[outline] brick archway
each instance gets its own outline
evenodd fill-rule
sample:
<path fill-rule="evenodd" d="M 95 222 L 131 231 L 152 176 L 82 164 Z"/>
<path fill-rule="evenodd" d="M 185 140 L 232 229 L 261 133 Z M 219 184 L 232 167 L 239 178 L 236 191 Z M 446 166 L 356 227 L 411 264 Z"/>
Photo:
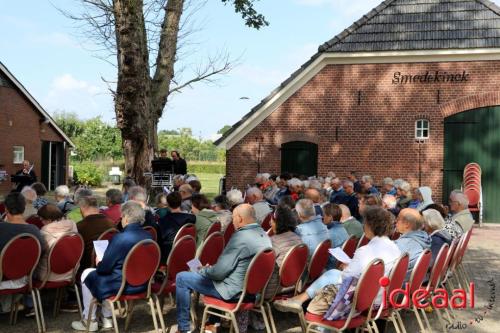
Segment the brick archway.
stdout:
<path fill-rule="evenodd" d="M 281 147 L 282 144 L 294 141 L 303 141 L 313 143 L 319 145 L 319 136 L 315 134 L 311 133 L 299 132 L 284 132 L 286 133 L 281 133 L 278 135 L 276 135 L 275 144 L 277 147 Z"/>
<path fill-rule="evenodd" d="M 487 92 L 487 93 L 472 95 L 457 99 L 444 104 L 440 107 L 440 111 L 444 119 L 445 118 L 458 113 L 478 108 L 491 106 L 500 105 L 500 92 Z"/>

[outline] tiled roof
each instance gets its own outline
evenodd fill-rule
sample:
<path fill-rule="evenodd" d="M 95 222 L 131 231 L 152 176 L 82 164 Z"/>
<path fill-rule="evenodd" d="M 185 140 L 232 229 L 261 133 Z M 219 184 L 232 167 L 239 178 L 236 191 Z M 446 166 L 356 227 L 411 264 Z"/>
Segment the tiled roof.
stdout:
<path fill-rule="evenodd" d="M 314 55 L 275 89 L 220 138 L 214 144 L 219 144 L 230 135 L 312 63 L 317 58 L 323 53 L 390 51 L 490 48 L 500 48 L 500 8 L 492 2 L 487 0 L 386 0 L 380 4 L 339 34 L 319 47 L 318 52 Z"/>
<path fill-rule="evenodd" d="M 383 2 L 334 38 L 319 47 L 319 52 L 358 52 L 381 51 L 417 50 L 487 48 L 500 47 L 500 8 L 488 0 L 388 0 Z"/>

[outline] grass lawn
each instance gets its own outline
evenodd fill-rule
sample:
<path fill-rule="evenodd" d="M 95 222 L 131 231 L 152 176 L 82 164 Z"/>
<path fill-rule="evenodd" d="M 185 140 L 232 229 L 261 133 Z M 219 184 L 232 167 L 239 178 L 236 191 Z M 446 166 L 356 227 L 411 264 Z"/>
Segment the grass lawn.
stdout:
<path fill-rule="evenodd" d="M 203 173 L 197 173 L 196 175 L 199 179 L 202 185 L 202 189 L 201 192 L 203 193 L 211 200 L 217 195 L 219 194 L 219 182 L 221 177 L 223 177 L 223 174 Z"/>

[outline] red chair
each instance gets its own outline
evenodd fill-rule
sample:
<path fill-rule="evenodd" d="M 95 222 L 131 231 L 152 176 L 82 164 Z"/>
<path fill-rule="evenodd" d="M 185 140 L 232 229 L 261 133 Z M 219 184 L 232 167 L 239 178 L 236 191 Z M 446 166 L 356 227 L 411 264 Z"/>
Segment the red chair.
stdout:
<path fill-rule="evenodd" d="M 229 242 L 231 237 L 235 231 L 235 227 L 234 227 L 233 223 L 230 223 L 227 227 L 224 233 L 224 241 L 226 246 Z"/>
<path fill-rule="evenodd" d="M 110 241 L 119 231 L 115 228 L 114 227 L 106 230 L 99 236 L 97 240 L 105 240 Z M 91 258 L 93 258 L 92 261 L 92 267 L 96 267 L 97 261 L 96 263 L 97 260 L 95 252 L 95 249 L 93 249 Z"/>
<path fill-rule="evenodd" d="M 49 250 L 47 261 L 47 269 L 44 280 L 34 280 L 33 285 L 37 298 L 33 301 L 38 303 L 38 308 L 43 332 L 46 332 L 46 327 L 44 317 L 40 291 L 43 289 L 56 289 L 56 298 L 53 313 L 54 318 L 59 313 L 60 307 L 62 301 L 64 288 L 68 286 L 75 286 L 76 275 L 84 250 L 84 242 L 82 237 L 76 233 L 70 233 L 63 236 L 56 241 Z M 51 274 L 62 274 L 72 272 L 71 279 L 60 281 L 50 281 L 49 279 Z M 80 316 L 82 315 L 81 303 L 78 288 L 75 287 Z"/>
<path fill-rule="evenodd" d="M 268 231 L 271 227 L 271 220 L 273 219 L 274 213 L 272 212 L 270 212 L 264 219 L 261 225 L 261 226 L 264 231 Z"/>
<path fill-rule="evenodd" d="M 194 238 L 196 238 L 196 232 L 195 225 L 191 223 L 186 223 L 188 224 L 183 225 L 178 231 L 174 239 L 174 244 L 179 240 L 186 236 L 190 236 Z"/>
<path fill-rule="evenodd" d="M 0 215 L 3 215 L 5 212 L 5 206 L 3 202 L 1 202 L 0 205 Z"/>
<path fill-rule="evenodd" d="M 38 229 L 41 229 L 44 225 L 40 217 L 36 215 L 32 215 L 26 219 L 26 222 L 29 224 L 35 225 Z"/>
<path fill-rule="evenodd" d="M 363 313 L 370 311 L 375 298 L 380 290 L 379 280 L 384 274 L 384 265 L 382 260 L 378 259 L 374 259 L 368 266 L 362 275 L 356 287 L 354 294 L 350 313 L 346 319 L 335 320 L 331 321 L 323 319 L 323 315 L 317 315 L 309 313 L 306 313 L 305 318 L 308 324 L 306 332 L 322 332 L 317 329 L 313 329 L 313 327 L 321 327 L 338 332 L 363 326 L 367 320 L 367 317 Z"/>
<path fill-rule="evenodd" d="M 421 287 L 429 269 L 429 265 L 432 258 L 432 254 L 430 250 L 426 248 L 421 254 L 412 270 L 409 282 L 409 295 L 413 295 L 416 290 Z M 425 328 L 420 317 L 419 313 L 417 308 L 413 306 L 413 302 L 410 301 L 410 306 L 414 313 L 418 323 L 421 331 L 425 331 Z"/>
<path fill-rule="evenodd" d="M 267 312 L 273 333 L 277 333 L 274 319 L 272 313 L 271 303 L 277 300 L 290 298 L 296 294 L 300 284 L 300 280 L 307 266 L 308 254 L 308 247 L 304 244 L 298 244 L 290 249 L 285 256 L 279 271 L 279 286 L 277 290 L 275 290 L 272 296 L 266 299 L 264 305 Z M 305 321 L 303 313 L 299 313 L 299 317 L 303 330 L 305 330 Z M 284 294 L 280 294 L 283 290 L 288 291 Z"/>
<path fill-rule="evenodd" d="M 162 312 L 162 306 L 165 296 L 169 296 L 173 305 L 172 295 L 175 291 L 176 287 L 176 277 L 179 272 L 190 270 L 186 263 L 195 258 L 196 252 L 196 245 L 195 238 L 191 236 L 184 236 L 175 243 L 167 259 L 166 271 L 162 283 L 153 283 L 152 289 L 156 297 L 156 306 L 160 318 L 160 322 L 163 332 L 166 332 Z M 159 301 L 161 297 L 162 302 Z"/>
<path fill-rule="evenodd" d="M 458 244 L 457 249 L 458 252 L 455 264 L 455 271 L 457 275 L 457 279 L 465 290 L 469 287 L 470 279 L 462 263 L 463 258 L 467 249 L 468 245 L 473 229 L 470 229 L 468 232 L 462 235 L 461 240 Z"/>
<path fill-rule="evenodd" d="M 205 235 L 204 240 L 205 240 L 212 234 L 216 232 L 221 232 L 221 223 L 217 221 L 213 223 L 212 223 L 208 229 Z"/>
<path fill-rule="evenodd" d="M 342 247 L 342 250 L 351 258 L 353 258 L 355 250 L 356 250 L 357 246 L 359 240 L 353 234 L 350 238 L 345 241 Z"/>
<path fill-rule="evenodd" d="M 239 331 L 235 313 L 242 310 L 248 310 L 260 313 L 263 317 L 267 332 L 270 331 L 269 323 L 265 311 L 263 304 L 264 300 L 263 297 L 257 297 L 255 301 L 251 302 L 246 299 L 247 296 L 262 295 L 272 275 L 275 264 L 275 255 L 273 249 L 269 248 L 261 251 L 255 255 L 248 267 L 244 281 L 241 295 L 237 303 L 225 302 L 224 300 L 208 296 L 203 296 L 203 301 L 205 305 L 201 327 L 205 326 L 208 314 L 229 320 L 231 320 L 232 325 L 231 329 L 238 333 Z"/>
<path fill-rule="evenodd" d="M 360 238 L 356 248 L 357 249 L 363 246 L 368 244 L 370 240 L 371 239 L 369 239 L 363 234 L 361 238 Z"/>
<path fill-rule="evenodd" d="M 126 302 L 129 304 L 125 308 L 124 318 L 126 316 L 125 329 L 127 331 L 131 320 L 133 309 L 133 301 L 144 299 L 149 303 L 155 329 L 155 333 L 158 331 L 158 327 L 156 315 L 155 304 L 152 297 L 151 288 L 152 281 L 159 265 L 161 254 L 158 244 L 154 240 L 147 239 L 139 242 L 129 251 L 123 265 L 122 274 L 122 281 L 121 286 L 116 295 L 108 297 L 105 301 L 109 303 L 112 314 L 115 333 L 119 333 L 114 304 L 117 302 Z M 139 286 L 147 284 L 147 288 L 145 292 L 134 294 L 125 294 L 123 293 L 126 286 Z M 93 299 L 90 304 L 89 313 L 87 320 L 87 328 L 90 328 L 91 316 L 94 307 L 98 304 L 97 300 Z"/>
<path fill-rule="evenodd" d="M 305 290 L 308 285 L 319 277 L 323 272 L 325 268 L 328 261 L 329 255 L 328 249 L 331 247 L 331 240 L 324 240 L 317 246 L 310 260 L 307 270 L 307 276 L 304 284 L 302 288 L 298 288 L 302 290 L 301 291 Z"/>
<path fill-rule="evenodd" d="M 219 257 L 222 253 L 224 248 L 224 235 L 220 232 L 215 232 L 210 235 L 205 240 L 198 250 L 196 257 L 199 259 L 203 266 L 207 265 L 214 265 L 217 261 Z"/>
<path fill-rule="evenodd" d="M 435 260 L 431 269 L 430 277 L 427 283 L 426 289 L 430 297 L 433 293 L 435 289 L 439 286 L 439 280 L 442 275 L 442 272 L 445 268 L 447 257 L 449 250 L 449 244 L 443 244 Z M 448 331 L 445 324 L 441 313 L 439 308 L 435 308 L 436 314 L 444 332 Z M 432 331 L 427 315 L 424 309 L 420 309 L 423 316 L 430 331 Z"/>
<path fill-rule="evenodd" d="M 9 241 L 4 247 L 0 253 L 0 281 L 16 280 L 27 276 L 27 284 L 22 287 L 14 289 L 6 289 L 0 290 L 0 295 L 12 295 L 30 293 L 35 301 L 36 295 L 32 287 L 32 279 L 33 273 L 39 261 L 41 254 L 41 246 L 37 238 L 30 234 L 24 233 L 18 235 Z M 18 311 L 18 302 L 11 307 L 10 318 L 10 325 L 16 324 Z M 34 302 L 36 318 L 37 322 L 38 332 L 42 331 L 37 304 Z"/>
<path fill-rule="evenodd" d="M 143 229 L 149 233 L 151 234 L 153 240 L 156 241 L 157 241 L 157 232 L 155 228 L 151 226 L 144 226 Z"/>
<path fill-rule="evenodd" d="M 390 282 L 386 289 L 386 295 L 388 296 L 396 289 L 401 288 L 404 282 L 405 277 L 408 270 L 409 260 L 409 255 L 405 252 L 398 258 L 396 262 L 392 268 L 389 276 Z M 378 311 L 376 315 L 368 321 L 368 326 L 372 325 L 377 333 L 379 328 L 375 329 L 376 325 L 376 320 L 383 319 L 392 322 L 395 328 L 396 332 L 400 332 L 400 327 L 404 327 L 402 321 L 399 311 L 391 307 L 391 305 L 387 300 L 385 303 L 385 307 L 380 306 Z"/>

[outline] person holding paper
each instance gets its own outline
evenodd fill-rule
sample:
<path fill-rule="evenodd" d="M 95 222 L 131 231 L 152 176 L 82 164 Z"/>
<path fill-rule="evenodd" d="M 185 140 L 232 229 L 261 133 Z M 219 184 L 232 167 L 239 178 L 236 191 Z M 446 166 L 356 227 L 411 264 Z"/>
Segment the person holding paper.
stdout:
<path fill-rule="evenodd" d="M 92 266 L 92 253 L 94 248 L 93 241 L 98 239 L 99 236 L 105 231 L 115 226 L 109 218 L 100 212 L 97 200 L 94 196 L 83 196 L 78 198 L 77 204 L 81 213 L 84 218 L 77 224 L 77 228 L 84 241 L 85 246 L 83 255 L 80 264 L 79 272 L 83 272 L 83 270 Z"/>
<path fill-rule="evenodd" d="M 233 210 L 233 224 L 236 230 L 215 265 L 201 268 L 198 272 L 180 272 L 176 278 L 176 297 L 177 311 L 178 333 L 184 333 L 191 332 L 190 318 L 191 291 L 228 301 L 237 298 L 242 291 L 245 275 L 249 265 L 254 256 L 260 251 L 271 246 L 271 241 L 265 232 L 256 221 L 255 210 L 250 204 L 241 204 Z M 211 330 L 214 326 L 207 324 L 201 331 Z"/>
<path fill-rule="evenodd" d="M 315 281 L 311 285 L 305 292 L 286 300 L 278 301 L 274 302 L 275 308 L 284 312 L 299 312 L 303 311 L 302 304 L 308 300 L 313 298 L 323 288 L 331 284 L 340 285 L 345 278 L 352 277 L 359 278 L 372 260 L 379 258 L 384 260 L 385 276 L 387 276 L 395 262 L 401 253 L 397 245 L 391 240 L 388 237 L 392 231 L 392 224 L 391 213 L 378 206 L 371 206 L 364 209 L 363 216 L 365 221 L 364 226 L 365 235 L 370 241 L 368 244 L 357 249 L 350 263 L 343 263 L 341 266 L 342 271 L 335 269 L 329 270 L 324 273 Z M 380 304 L 381 300 L 381 293 L 374 302 Z"/>
<path fill-rule="evenodd" d="M 152 239 L 151 234 L 142 229 L 145 217 L 145 211 L 139 203 L 132 201 L 128 201 L 121 206 L 121 210 L 123 231 L 113 237 L 108 246 L 101 261 L 98 264 L 96 269 L 92 268 L 87 269 L 83 272 L 81 277 L 82 285 L 83 317 L 81 321 L 76 321 L 72 322 L 72 329 L 79 331 L 84 331 L 87 329 L 86 324 L 89 313 L 89 306 L 92 299 L 94 297 L 101 301 L 115 294 L 119 291 L 122 280 L 122 270 L 126 257 L 131 249 L 139 242 L 146 239 Z M 101 309 L 102 313 L 102 329 L 108 329 L 112 328 L 111 310 L 104 304 Z M 147 283 L 140 286 L 132 286 L 128 285 L 125 287 L 124 294 L 131 294 L 140 293 L 146 291 Z M 97 331 L 99 326 L 96 320 L 95 307 L 94 312 L 90 314 L 91 320 L 89 331 Z"/>

